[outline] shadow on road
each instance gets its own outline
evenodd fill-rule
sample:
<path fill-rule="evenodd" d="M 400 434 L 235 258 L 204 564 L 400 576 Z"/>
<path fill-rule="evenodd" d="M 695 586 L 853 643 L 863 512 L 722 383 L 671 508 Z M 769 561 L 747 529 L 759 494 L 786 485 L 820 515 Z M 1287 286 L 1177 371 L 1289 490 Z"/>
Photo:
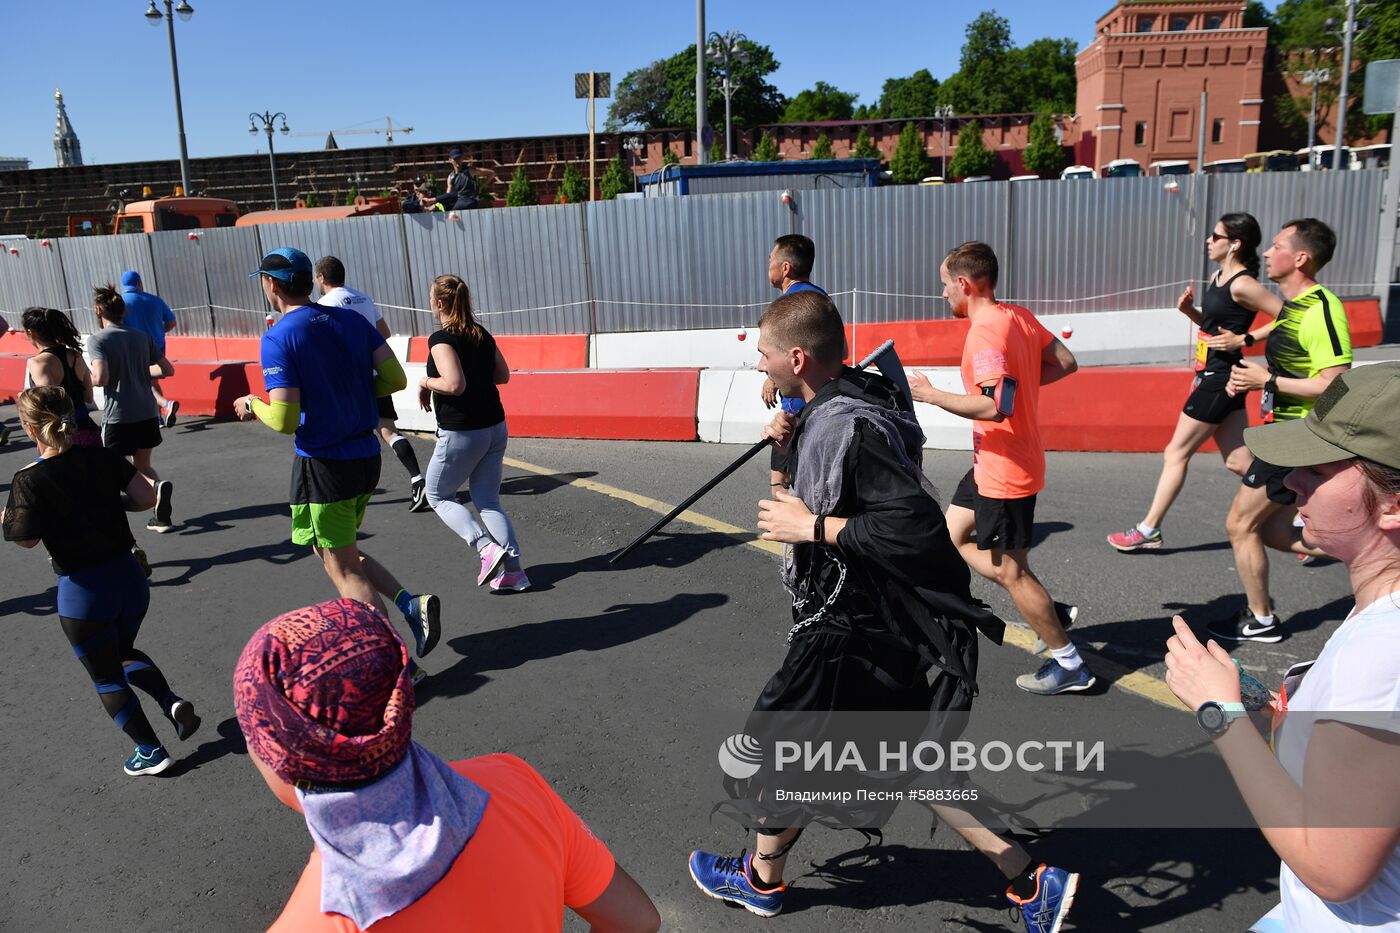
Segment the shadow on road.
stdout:
<path fill-rule="evenodd" d="M 212 762 L 229 754 L 247 754 L 246 743 L 235 717 L 229 717 L 216 725 L 215 730 L 220 738 L 203 742 L 190 753 L 179 758 L 167 772 L 170 777 L 176 777 L 198 769 L 202 765 Z"/>
<path fill-rule="evenodd" d="M 544 475 L 538 474 L 531 474 L 509 477 L 502 482 L 500 493 L 510 495 L 542 495 L 569 484 L 572 480 L 593 478 L 598 475 L 596 471 L 576 471 Z"/>
<path fill-rule="evenodd" d="M 573 561 L 548 563 L 527 566 L 533 590 L 550 590 L 554 585 L 580 573 L 605 571 L 625 571 L 653 567 L 672 569 L 684 567 L 719 549 L 742 545 L 743 541 L 735 536 L 719 532 L 694 532 L 683 529 L 673 532 L 661 532 L 643 544 L 616 565 L 609 564 L 610 558 L 621 550 L 621 546 L 600 554 Z"/>
<path fill-rule="evenodd" d="M 48 587 L 42 591 L 24 595 L 0 602 L 0 618 L 5 618 L 17 613 L 22 613 L 34 616 L 47 616 L 57 612 L 57 584 Z"/>
<path fill-rule="evenodd" d="M 184 569 L 176 577 L 151 580 L 151 586 L 178 586 L 188 583 L 195 577 L 213 568 L 257 560 L 277 566 L 284 566 L 306 557 L 311 553 L 308 548 L 296 546 L 289 540 L 283 540 L 275 543 L 234 550 L 211 557 L 161 561 L 151 564 L 153 572 L 163 568 L 176 567 Z"/>
<path fill-rule="evenodd" d="M 625 603 L 609 606 L 597 615 L 557 619 L 472 634 L 452 639 L 447 644 L 462 657 L 456 664 L 429 678 L 419 691 L 419 701 L 439 696 L 460 696 L 472 692 L 486 682 L 483 672 L 510 670 L 534 661 L 580 652 L 603 651 L 658 634 L 682 623 L 702 612 L 726 604 L 729 597 L 719 593 L 682 593 L 654 603 Z"/>
<path fill-rule="evenodd" d="M 275 516 L 290 516 L 290 506 L 285 501 L 244 506 L 219 512 L 182 518 L 179 534 L 183 536 L 204 534 L 210 532 L 229 530 L 235 522 Z"/>

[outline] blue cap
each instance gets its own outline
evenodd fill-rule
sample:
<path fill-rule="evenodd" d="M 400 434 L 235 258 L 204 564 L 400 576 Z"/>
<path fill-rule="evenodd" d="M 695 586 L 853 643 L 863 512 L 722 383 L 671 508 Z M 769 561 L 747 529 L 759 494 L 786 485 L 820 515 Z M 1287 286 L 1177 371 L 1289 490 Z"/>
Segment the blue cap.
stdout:
<path fill-rule="evenodd" d="M 263 257 L 258 270 L 249 273 L 249 277 L 265 275 L 286 283 L 291 283 L 296 275 L 303 273 L 310 279 L 313 270 L 311 261 L 306 254 L 294 248 L 283 247 L 272 250 Z"/>
<path fill-rule="evenodd" d="M 121 284 L 124 289 L 140 289 L 142 284 L 141 278 L 138 272 L 129 270 L 123 273 L 121 277 Z"/>

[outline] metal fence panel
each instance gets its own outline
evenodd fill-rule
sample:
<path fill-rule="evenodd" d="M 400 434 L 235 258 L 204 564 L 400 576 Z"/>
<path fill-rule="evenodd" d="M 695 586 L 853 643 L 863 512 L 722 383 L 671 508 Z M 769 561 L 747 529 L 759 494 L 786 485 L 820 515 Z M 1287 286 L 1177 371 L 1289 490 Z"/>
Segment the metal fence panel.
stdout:
<path fill-rule="evenodd" d="M 686 179 L 689 195 L 703 195 L 763 191 L 774 197 L 784 188 L 795 190 L 830 190 L 836 188 L 864 188 L 869 186 L 865 172 L 856 172 L 845 174 L 815 174 L 807 172 L 775 175 L 692 177 Z"/>
<path fill-rule="evenodd" d="M 597 301 L 597 332 L 714 328 L 753 324 L 774 295 L 767 279 L 767 258 L 774 238 L 794 231 L 795 217 L 772 191 L 716 197 L 686 197 L 594 202 L 587 204 L 588 246 L 594 294 Z"/>
<path fill-rule="evenodd" d="M 954 246 L 969 239 L 984 240 L 1004 256 L 1008 239 L 1008 206 L 1005 185 L 976 184 L 950 186 L 908 186 L 838 191 L 828 190 L 803 192 L 796 197 L 801 232 L 812 238 L 818 248 L 812 279 L 833 294 L 846 319 L 859 324 L 949 317 L 938 272 L 943 255 Z M 849 296 L 838 294 L 853 290 L 859 293 Z"/>
<path fill-rule="evenodd" d="M 20 330 L 22 311 L 29 306 L 64 308 L 70 308 L 64 283 L 64 270 L 59 250 L 52 245 L 43 248 L 38 241 L 14 241 L 0 248 L 0 314 L 13 330 Z M 11 248 L 17 250 L 15 254 L 8 253 Z"/>
<path fill-rule="evenodd" d="M 561 333 L 588 333 L 591 315 L 583 241 L 583 205 L 558 205 L 460 213 L 455 221 L 440 213 L 405 216 L 409 266 L 416 293 L 408 304 L 427 310 L 431 282 L 440 274 L 459 274 L 472 290 L 473 306 L 482 324 L 496 334 Z M 431 319 L 420 313 L 419 326 L 432 329 Z"/>
<path fill-rule="evenodd" d="M 259 337 L 266 330 L 265 319 L 268 308 L 259 282 L 247 274 L 257 268 L 263 254 L 260 227 L 228 227 L 201 231 L 200 248 L 203 258 L 215 328 L 215 337 Z"/>
<path fill-rule="evenodd" d="M 206 275 L 203 236 L 190 240 L 188 231 L 166 231 L 150 234 L 150 247 L 154 265 L 151 281 L 142 280 L 145 290 L 159 295 L 172 309 L 178 321 L 176 333 L 181 336 L 212 337 L 214 333 Z"/>
<path fill-rule="evenodd" d="M 345 219 L 294 222 L 263 226 L 259 233 L 264 251 L 284 246 L 300 249 L 308 255 L 313 263 L 323 256 L 334 255 L 342 261 L 346 270 L 346 284 L 369 295 L 381 310 L 393 331 L 399 334 L 422 334 L 424 330 L 413 330 L 417 316 L 412 313 L 414 285 L 410 288 L 403 246 L 402 215 L 375 215 Z"/>
<path fill-rule="evenodd" d="M 1007 300 L 1028 305 L 1037 315 L 1175 307 L 1184 285 L 1200 276 L 1205 231 L 1196 215 L 1203 176 L 1177 176 L 1175 192 L 1159 177 L 1005 183 L 1011 192 L 1013 237 L 1009 256 L 1002 257 L 1003 276 L 1009 279 L 998 291 Z"/>
<path fill-rule="evenodd" d="M 148 237 L 145 233 L 116 235 L 61 238 L 52 240 L 58 247 L 65 274 L 67 294 L 67 307 L 80 332 L 88 335 L 96 330 L 95 316 L 89 312 L 93 305 L 93 289 L 108 283 L 119 287 L 123 271 L 134 270 L 142 276 L 143 285 L 159 290 Z"/>

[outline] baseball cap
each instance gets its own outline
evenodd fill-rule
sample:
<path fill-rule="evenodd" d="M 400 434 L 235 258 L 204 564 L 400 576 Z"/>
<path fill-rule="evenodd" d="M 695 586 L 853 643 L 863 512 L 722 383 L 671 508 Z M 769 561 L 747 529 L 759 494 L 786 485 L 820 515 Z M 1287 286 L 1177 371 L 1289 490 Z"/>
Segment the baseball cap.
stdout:
<path fill-rule="evenodd" d="M 283 247 L 272 250 L 265 255 L 256 271 L 249 273 L 249 277 L 265 275 L 286 283 L 291 283 L 297 274 L 304 273 L 309 279 L 312 274 L 312 264 L 306 254 L 294 248 Z"/>
<path fill-rule="evenodd" d="M 461 150 L 455 147 L 450 150 L 449 154 L 449 158 L 459 158 L 461 155 Z"/>
<path fill-rule="evenodd" d="M 1400 469 L 1400 434 L 1394 430 L 1395 414 L 1400 408 L 1400 362 L 1382 362 L 1352 369 L 1338 375 L 1318 398 L 1305 418 L 1246 429 L 1244 439 L 1251 452 L 1265 462 L 1284 467 L 1310 466 L 1358 457 L 1392 468 Z"/>
<path fill-rule="evenodd" d="M 129 270 L 122 274 L 121 279 L 121 284 L 123 288 L 134 288 L 139 289 L 142 283 L 141 277 L 137 271 Z"/>

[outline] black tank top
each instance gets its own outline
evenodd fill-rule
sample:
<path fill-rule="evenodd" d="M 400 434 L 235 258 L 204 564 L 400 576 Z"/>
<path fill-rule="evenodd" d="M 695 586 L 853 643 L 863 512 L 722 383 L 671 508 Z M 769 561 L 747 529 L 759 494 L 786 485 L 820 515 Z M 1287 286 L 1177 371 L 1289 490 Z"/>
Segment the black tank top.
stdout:
<path fill-rule="evenodd" d="M 1202 312 L 1201 331 L 1212 336 L 1228 331 L 1237 334 L 1247 333 L 1256 314 L 1234 300 L 1230 291 L 1231 284 L 1242 275 L 1248 275 L 1247 271 L 1240 271 L 1223 283 L 1215 284 L 1214 278 L 1207 286 L 1201 302 Z M 1205 355 L 1204 366 L 1199 373 L 1202 385 L 1222 389 L 1228 381 L 1230 371 L 1236 363 L 1242 359 L 1242 352 L 1213 349 L 1208 349 Z"/>
<path fill-rule="evenodd" d="M 68 354 L 78 352 L 66 347 L 44 348 L 40 353 L 50 353 L 60 362 L 63 372 L 60 384 L 65 391 L 74 407 L 76 425 L 80 428 L 95 428 L 96 425 L 91 416 L 85 400 L 86 389 L 75 368 L 69 361 Z"/>

